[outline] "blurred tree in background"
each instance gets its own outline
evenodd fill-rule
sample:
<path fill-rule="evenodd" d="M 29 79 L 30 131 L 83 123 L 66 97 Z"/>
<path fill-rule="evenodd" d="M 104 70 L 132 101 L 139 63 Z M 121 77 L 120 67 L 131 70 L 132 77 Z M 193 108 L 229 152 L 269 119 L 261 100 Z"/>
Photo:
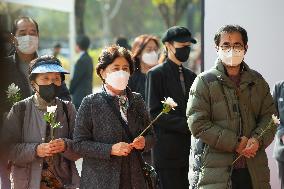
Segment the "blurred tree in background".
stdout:
<path fill-rule="evenodd" d="M 156 6 L 157 6 L 160 13 L 161 14 L 167 28 L 171 27 L 172 26 L 177 25 L 184 14 L 189 4 L 191 4 L 193 0 L 152 0 L 152 3 Z"/>
<path fill-rule="evenodd" d="M 76 33 L 77 35 L 81 35 L 85 34 L 84 19 L 85 8 L 86 0 L 75 0 L 75 19 Z"/>
<path fill-rule="evenodd" d="M 91 39 L 91 48 L 89 52 L 93 60 L 96 67 L 98 57 L 104 45 L 113 43 L 118 36 L 123 36 L 129 39 L 130 45 L 136 36 L 143 34 L 152 34 L 160 37 L 169 26 L 176 25 L 181 25 L 189 27 L 194 36 L 199 36 L 201 20 L 200 7 L 200 0 L 75 0 L 75 21 L 77 34 L 86 34 Z M 68 45 L 69 33 L 69 28 L 68 24 L 69 18 L 67 13 L 35 7 L 27 6 L 11 3 L 6 3 L 0 2 L 0 19 L 5 21 L 7 26 L 11 26 L 14 19 L 20 16 L 30 16 L 38 22 L 40 31 L 40 50 L 48 49 L 42 53 L 50 52 L 55 42 L 60 42 L 62 46 L 62 61 L 65 67 L 70 70 L 70 59 L 69 61 L 70 50 Z M 95 84 L 98 84 L 99 80 L 95 75 Z M 7 15 L 1 16 L 2 12 Z M 73 63 L 77 60 L 71 60 Z M 107 29 L 109 33 L 105 33 Z"/>

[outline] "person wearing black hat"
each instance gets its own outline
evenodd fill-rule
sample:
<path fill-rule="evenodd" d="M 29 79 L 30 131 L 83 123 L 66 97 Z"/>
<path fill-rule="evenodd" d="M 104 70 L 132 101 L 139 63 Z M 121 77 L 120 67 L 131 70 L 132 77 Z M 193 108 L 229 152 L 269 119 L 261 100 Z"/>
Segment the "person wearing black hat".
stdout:
<path fill-rule="evenodd" d="M 159 181 L 160 189 L 186 189 L 189 187 L 188 174 L 190 143 L 191 134 L 188 128 L 186 118 L 186 105 L 188 98 L 190 88 L 197 75 L 183 66 L 182 63 L 188 60 L 191 48 L 191 44 L 195 44 L 196 40 L 191 37 L 191 33 L 186 27 L 175 26 L 168 29 L 162 38 L 162 41 L 166 48 L 167 53 L 167 57 L 164 63 L 155 67 L 148 72 L 146 77 L 146 103 L 150 111 L 152 118 L 156 117 L 161 111 L 163 107 L 161 102 L 166 97 L 171 97 L 178 105 L 176 109 L 160 117 L 155 123 L 154 127 L 157 137 L 157 142 L 154 148 L 154 164 L 157 170 Z"/>

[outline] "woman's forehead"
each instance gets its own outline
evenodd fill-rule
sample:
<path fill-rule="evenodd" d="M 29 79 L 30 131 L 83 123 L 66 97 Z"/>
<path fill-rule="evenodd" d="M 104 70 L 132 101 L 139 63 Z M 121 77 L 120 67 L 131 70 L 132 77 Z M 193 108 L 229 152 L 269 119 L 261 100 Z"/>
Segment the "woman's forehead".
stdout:
<path fill-rule="evenodd" d="M 125 57 L 118 57 L 109 65 L 116 66 L 125 66 L 125 65 L 129 66 L 129 64 Z"/>

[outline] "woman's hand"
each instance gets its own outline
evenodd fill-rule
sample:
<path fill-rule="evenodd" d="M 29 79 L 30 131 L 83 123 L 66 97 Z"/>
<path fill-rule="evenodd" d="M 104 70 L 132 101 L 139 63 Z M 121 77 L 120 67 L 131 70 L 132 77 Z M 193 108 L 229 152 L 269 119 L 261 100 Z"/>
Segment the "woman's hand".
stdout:
<path fill-rule="evenodd" d="M 145 145 L 145 138 L 142 136 L 135 138 L 134 140 L 130 145 L 134 148 L 138 150 L 140 150 L 144 149 Z"/>
<path fill-rule="evenodd" d="M 50 144 L 48 143 L 43 143 L 38 145 L 36 150 L 37 156 L 42 157 L 48 157 L 53 155 L 51 152 Z"/>
<path fill-rule="evenodd" d="M 53 140 L 48 143 L 43 143 L 37 146 L 36 152 L 39 157 L 48 157 L 53 155 L 57 153 L 61 153 L 61 152 L 65 151 L 65 143 L 63 139 L 55 139 L 57 140 Z"/>
<path fill-rule="evenodd" d="M 49 144 L 51 149 L 51 153 L 53 154 L 60 153 L 65 151 L 65 143 L 63 139 L 56 139 L 49 142 Z"/>
<path fill-rule="evenodd" d="M 111 152 L 111 155 L 118 156 L 126 156 L 131 152 L 132 148 L 133 147 L 129 144 L 124 142 L 120 142 L 115 144 L 112 146 Z"/>

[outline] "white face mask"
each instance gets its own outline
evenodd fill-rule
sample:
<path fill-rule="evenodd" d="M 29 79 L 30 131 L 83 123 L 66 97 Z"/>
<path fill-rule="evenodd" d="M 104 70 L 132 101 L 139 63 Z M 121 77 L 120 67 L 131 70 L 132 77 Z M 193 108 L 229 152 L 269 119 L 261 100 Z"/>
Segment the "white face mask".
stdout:
<path fill-rule="evenodd" d="M 225 64 L 229 66 L 230 66 L 234 67 L 239 65 L 243 61 L 245 52 L 245 50 L 237 51 L 236 51 L 232 49 L 229 51 L 224 51 L 220 48 L 218 52 L 217 53 L 219 57 L 222 61 Z"/>
<path fill-rule="evenodd" d="M 124 90 L 126 87 L 127 86 L 130 75 L 128 72 L 121 70 L 120 71 L 116 71 L 111 73 L 107 73 L 107 75 L 105 81 L 108 84 L 114 88 L 114 89 L 119 90 Z"/>
<path fill-rule="evenodd" d="M 152 66 L 156 65 L 158 62 L 158 54 L 154 51 L 149 52 L 151 53 L 144 53 L 142 56 L 142 61 L 147 64 L 147 65 Z"/>
<path fill-rule="evenodd" d="M 18 47 L 17 45 L 18 50 L 24 54 L 31 54 L 35 53 L 38 48 L 38 37 L 36 36 L 25 35 L 25 36 L 16 37 L 16 38 L 18 42 Z"/>

